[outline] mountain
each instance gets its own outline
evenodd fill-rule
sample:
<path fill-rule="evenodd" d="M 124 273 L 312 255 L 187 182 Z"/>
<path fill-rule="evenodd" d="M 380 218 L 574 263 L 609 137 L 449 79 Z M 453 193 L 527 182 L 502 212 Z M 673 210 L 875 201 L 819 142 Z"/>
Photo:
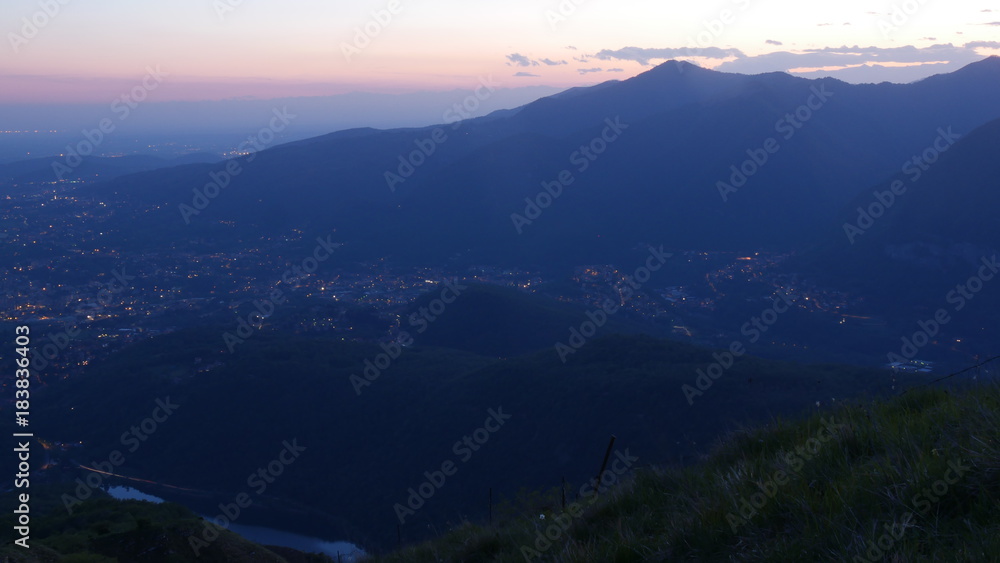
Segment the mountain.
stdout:
<path fill-rule="evenodd" d="M 121 178 L 94 188 L 101 196 L 161 208 L 142 215 L 143 231 L 135 229 L 135 216 L 124 214 L 107 230 L 109 239 L 139 246 L 185 241 L 195 234 L 236 237 L 262 233 L 279 234 L 295 227 L 337 232 L 356 256 L 392 256 L 402 260 L 463 260 L 551 263 L 573 263 L 612 257 L 642 241 L 684 248 L 795 248 L 822 238 L 823 229 L 860 190 L 892 174 L 903 160 L 929 146 L 943 126 L 963 135 L 1000 115 L 1000 100 L 989 94 L 1000 87 L 1000 58 L 992 57 L 953 72 L 910 84 L 848 84 L 831 79 L 807 80 L 780 73 L 751 76 L 721 73 L 671 61 L 633 78 L 544 98 L 515 110 L 430 128 L 344 131 L 263 151 L 230 163 L 182 167 Z M 544 182 L 557 197 L 544 193 Z"/>
<path fill-rule="evenodd" d="M 943 310 L 948 320 L 937 339 L 961 342 L 985 354 L 995 346 L 995 312 L 1000 306 L 1000 292 L 994 286 L 1000 252 L 1000 228 L 994 216 L 1000 203 L 1000 162 L 995 158 L 1000 141 L 1000 120 L 994 120 L 958 139 L 951 138 L 945 127 L 939 141 L 901 161 L 896 173 L 862 191 L 842 209 L 837 220 L 829 223 L 824 241 L 802 253 L 793 266 L 826 284 L 844 288 L 870 303 L 873 310 L 902 321 L 895 334 L 913 335 L 919 321 L 927 321 Z M 898 335 L 886 349 L 899 349 Z"/>

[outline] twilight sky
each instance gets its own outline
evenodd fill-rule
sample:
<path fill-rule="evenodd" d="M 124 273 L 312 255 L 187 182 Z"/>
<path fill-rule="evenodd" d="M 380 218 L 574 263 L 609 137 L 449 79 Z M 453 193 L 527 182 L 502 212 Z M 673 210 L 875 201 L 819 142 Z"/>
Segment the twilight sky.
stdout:
<path fill-rule="evenodd" d="M 851 82 L 908 81 L 951 70 L 1000 51 L 1000 8 L 994 0 L 915 0 L 867 1 L 765 0 L 677 1 L 625 0 L 356 0 L 5 0 L 0 23 L 5 42 L 0 48 L 0 103 L 102 103 L 141 82 L 149 66 L 169 75 L 151 98 L 160 101 L 329 95 L 355 91 L 391 93 L 476 88 L 481 77 L 491 76 L 501 87 L 542 86 L 566 87 L 627 78 L 673 57 L 720 70 L 749 73 L 783 70 L 814 76 L 825 73 Z M 377 33 L 359 38 L 365 27 Z M 372 13 L 381 13 L 382 25 Z"/>

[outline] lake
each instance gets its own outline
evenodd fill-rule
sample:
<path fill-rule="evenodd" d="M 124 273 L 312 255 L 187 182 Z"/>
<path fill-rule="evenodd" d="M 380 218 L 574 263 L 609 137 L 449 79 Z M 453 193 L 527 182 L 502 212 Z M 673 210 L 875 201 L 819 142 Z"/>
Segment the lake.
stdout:
<path fill-rule="evenodd" d="M 339 555 L 344 563 L 359 561 L 366 553 L 352 543 L 340 541 L 331 541 L 266 527 L 232 523 L 227 528 L 249 540 L 262 545 L 271 545 L 287 547 L 310 553 L 323 553 L 337 559 Z M 166 502 L 162 498 L 147 494 L 135 488 L 124 486 L 111 486 L 106 490 L 112 497 L 121 500 L 138 500 L 159 503 Z M 209 519 L 204 515 L 200 515 L 204 518 Z"/>

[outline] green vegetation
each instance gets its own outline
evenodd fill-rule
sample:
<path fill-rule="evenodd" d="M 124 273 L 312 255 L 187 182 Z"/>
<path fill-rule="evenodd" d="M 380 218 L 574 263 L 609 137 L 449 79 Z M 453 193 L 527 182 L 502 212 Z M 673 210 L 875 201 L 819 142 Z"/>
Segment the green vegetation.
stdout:
<path fill-rule="evenodd" d="M 859 402 L 822 412 L 800 422 L 776 420 L 766 426 L 734 432 L 721 440 L 703 462 L 692 467 L 646 468 L 593 503 L 583 499 L 583 513 L 577 518 L 560 516 L 563 512 L 524 506 L 521 517 L 499 522 L 495 528 L 466 523 L 435 540 L 378 558 L 384 562 L 457 561 L 520 561 L 609 562 L 694 560 L 699 561 L 995 561 L 1000 549 L 1000 388 L 991 382 L 954 392 L 924 388 L 887 401 Z M 543 537 L 547 530 L 555 538 L 547 549 Z"/>
<path fill-rule="evenodd" d="M 45 515 L 32 518 L 31 525 L 30 550 L 8 543 L 0 549 L 0 561 L 15 563 L 124 563 L 128 562 L 159 563 L 205 562 L 292 563 L 322 563 L 332 561 L 329 557 L 316 554 L 305 554 L 284 548 L 277 548 L 283 556 L 227 530 L 219 530 L 219 537 L 195 554 L 188 539 L 202 532 L 205 524 L 198 516 L 183 506 L 169 503 L 157 504 L 140 501 L 119 501 L 103 495 L 76 505 L 71 515 L 58 500 L 63 493 L 72 494 L 70 488 L 45 487 L 32 492 L 33 512 Z M 13 516 L 8 514 L 0 518 L 0 524 L 7 531 L 14 526 Z M 13 505 L 13 495 L 4 495 L 4 505 Z"/>

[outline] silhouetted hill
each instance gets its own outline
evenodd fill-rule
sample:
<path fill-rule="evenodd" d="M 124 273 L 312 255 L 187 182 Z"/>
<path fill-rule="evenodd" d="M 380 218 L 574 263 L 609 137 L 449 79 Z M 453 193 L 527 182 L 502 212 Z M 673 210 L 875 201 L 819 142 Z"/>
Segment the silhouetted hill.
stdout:
<path fill-rule="evenodd" d="M 0 557 L 12 563 L 52 563 L 62 561 L 97 563 L 125 562 L 164 563 L 204 561 L 209 562 L 307 563 L 331 563 L 331 558 L 316 554 L 307 554 L 286 548 L 276 548 L 282 555 L 260 545 L 253 543 L 230 531 L 219 529 L 217 538 L 194 551 L 190 543 L 190 537 L 202 537 L 206 524 L 198 515 L 177 504 L 156 504 L 140 501 L 121 501 L 110 498 L 101 490 L 93 491 L 94 497 L 75 505 L 72 513 L 67 512 L 61 500 L 62 495 L 74 495 L 73 487 L 48 486 L 44 488 L 31 486 L 31 531 L 28 549 L 10 544 L 0 547 Z M 6 528 L 11 529 L 15 524 L 15 516 L 6 514 L 0 518 Z M 13 495 L 3 495 L 6 504 L 17 506 Z"/>
<path fill-rule="evenodd" d="M 226 165 L 190 166 L 119 179 L 99 188 L 102 195 L 163 205 L 160 210 L 142 215 L 143 231 L 134 229 L 139 216 L 121 216 L 107 235 L 140 247 L 189 240 L 192 236 L 233 237 L 254 233 L 280 233 L 290 228 L 335 229 L 355 257 L 388 256 L 414 261 L 456 258 L 483 261 L 580 263 L 581 259 L 609 258 L 643 240 L 672 247 L 757 248 L 794 248 L 815 240 L 862 186 L 871 185 L 897 171 L 900 162 L 932 144 L 940 126 L 964 134 L 1000 115 L 1000 100 L 990 94 L 1000 88 L 996 59 L 987 59 L 954 73 L 911 84 L 851 85 L 830 79 L 808 80 L 777 73 L 749 76 L 720 73 L 670 61 L 634 78 L 542 99 L 517 110 L 434 128 L 348 131 L 275 148 L 240 159 L 238 174 L 220 176 Z M 196 192 L 212 182 L 213 174 L 226 186 L 187 212 L 186 221 L 179 206 L 196 204 Z M 565 169 L 568 185 L 549 203 L 541 187 L 558 179 Z M 519 233 L 512 214 L 532 218 Z M 593 142 L 595 154 L 589 160 L 580 150 Z M 525 198 L 539 201 L 545 209 L 531 210 Z M 745 184 L 736 168 L 749 172 Z"/>
<path fill-rule="evenodd" d="M 577 304 L 561 302 L 509 288 L 470 283 L 453 305 L 449 305 L 440 316 L 423 314 L 439 296 L 439 292 L 430 292 L 414 302 L 404 316 L 403 326 L 420 345 L 444 347 L 495 357 L 515 356 L 552 348 L 558 342 L 567 340 L 572 329 L 588 321 L 587 313 L 594 311 L 597 307 L 587 308 Z M 624 315 L 611 317 L 599 329 L 601 334 L 630 333 L 658 334 L 662 330 L 639 320 L 629 319 Z"/>
<path fill-rule="evenodd" d="M 932 318 L 937 310 L 944 309 L 950 319 L 939 339 L 975 341 L 974 349 L 988 350 L 994 340 L 995 312 L 1000 305 L 1000 293 L 992 288 L 995 258 L 1000 254 L 1000 224 L 996 220 L 996 209 L 1000 208 L 1000 161 L 995 157 L 1000 143 L 1000 120 L 995 120 L 958 139 L 938 143 L 941 153 L 930 144 L 925 157 L 922 151 L 907 160 L 896 173 L 884 181 L 862 190 L 829 226 L 826 241 L 803 255 L 797 265 L 828 283 L 842 287 L 867 300 L 884 313 L 902 319 L 907 330 L 898 333 L 911 335 L 917 322 Z M 959 289 L 971 281 L 971 289 Z M 989 62 L 997 67 L 999 58 Z"/>
<path fill-rule="evenodd" d="M 73 458 L 99 461 L 121 445 L 121 434 L 150 415 L 159 397 L 179 406 L 117 471 L 122 474 L 182 487 L 215 492 L 221 501 L 246 488 L 247 475 L 280 453 L 284 441 L 295 441 L 307 450 L 254 503 L 262 506 L 291 505 L 311 508 L 310 522 L 322 530 L 370 545 L 393 542 L 397 521 L 396 503 L 406 503 L 409 490 L 448 460 L 458 464 L 458 472 L 402 528 L 408 540 L 426 536 L 429 525 L 484 515 L 487 488 L 508 499 L 522 487 L 539 488 L 556 485 L 562 476 L 577 484 L 594 474 L 610 435 L 618 436 L 618 447 L 647 462 L 690 461 L 724 430 L 779 414 L 795 415 L 815 409 L 817 402 L 888 391 L 892 383 L 885 372 L 834 366 L 801 366 L 741 356 L 731 363 L 724 353 L 649 337 L 603 336 L 588 342 L 564 364 L 553 350 L 501 361 L 418 345 L 398 350 L 386 346 L 261 334 L 229 356 L 218 338 L 219 330 L 181 331 L 136 345 L 76 379 L 54 386 L 38 399 L 41 410 L 33 421 L 37 437 L 85 444 Z M 486 442 L 469 452 L 456 443 L 481 428 L 492 410 L 511 416 Z M 722 367 L 720 379 L 698 381 L 700 370 L 715 371 Z"/>

